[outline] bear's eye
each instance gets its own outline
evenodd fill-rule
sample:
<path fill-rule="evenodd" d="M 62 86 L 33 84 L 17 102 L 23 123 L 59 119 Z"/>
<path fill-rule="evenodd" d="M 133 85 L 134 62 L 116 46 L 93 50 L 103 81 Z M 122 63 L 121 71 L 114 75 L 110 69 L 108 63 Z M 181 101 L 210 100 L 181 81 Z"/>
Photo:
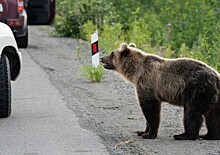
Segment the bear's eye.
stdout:
<path fill-rule="evenodd" d="M 113 53 L 115 52 L 111 52 L 111 55 L 115 54 Z"/>

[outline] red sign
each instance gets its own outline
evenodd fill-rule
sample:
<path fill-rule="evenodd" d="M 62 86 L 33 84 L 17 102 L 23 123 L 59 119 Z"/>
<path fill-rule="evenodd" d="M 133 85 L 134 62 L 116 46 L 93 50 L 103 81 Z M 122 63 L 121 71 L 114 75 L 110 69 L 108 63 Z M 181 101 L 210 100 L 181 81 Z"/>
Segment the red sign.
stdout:
<path fill-rule="evenodd" d="M 98 41 L 95 42 L 91 45 L 92 49 L 92 55 L 93 55 L 99 52 L 98 47 Z"/>
<path fill-rule="evenodd" d="M 93 53 L 96 53 L 97 51 L 97 44 L 93 44 L 92 46 L 93 46 L 92 50 L 93 48 Z"/>

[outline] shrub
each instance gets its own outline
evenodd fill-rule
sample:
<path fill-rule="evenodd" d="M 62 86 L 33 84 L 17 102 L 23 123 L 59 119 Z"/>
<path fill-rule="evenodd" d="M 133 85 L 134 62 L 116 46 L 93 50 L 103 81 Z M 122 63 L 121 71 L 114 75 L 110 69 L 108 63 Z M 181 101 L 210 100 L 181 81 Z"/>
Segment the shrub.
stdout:
<path fill-rule="evenodd" d="M 103 24 L 102 30 L 99 37 L 99 41 L 100 49 L 102 49 L 103 50 L 106 55 L 107 53 L 107 55 L 111 53 L 111 52 L 114 48 L 118 47 L 118 46 L 123 38 L 121 37 L 122 31 L 122 25 L 118 23 L 119 24 L 109 25 L 105 22 Z"/>
<path fill-rule="evenodd" d="M 83 76 L 87 78 L 86 79 L 92 82 L 100 82 L 102 80 L 104 72 L 104 70 L 102 66 L 102 65 L 97 66 L 97 67 L 92 66 L 88 64 L 84 64 L 86 65 L 80 67 L 81 71 Z"/>
<path fill-rule="evenodd" d="M 140 48 L 145 51 L 148 51 L 150 44 L 150 37 L 151 33 L 149 31 L 148 25 L 143 19 L 139 19 L 136 21 L 132 21 L 130 24 L 130 28 L 128 32 L 128 37 L 129 43 L 132 42 L 136 44 L 138 48 Z"/>
<path fill-rule="evenodd" d="M 81 1 L 75 0 L 59 0 L 55 3 L 57 3 L 57 12 L 56 17 L 57 15 L 57 20 L 54 26 L 56 31 L 59 36 L 64 36 L 78 38 L 82 38 L 81 32 L 82 26 L 90 20 L 94 23 L 99 27 L 101 26 L 106 12 L 108 12 L 107 10 L 110 6 L 110 4 L 105 7 L 101 7 L 107 2 L 102 2 L 102 0 L 79 0 Z"/>
<path fill-rule="evenodd" d="M 87 42 L 88 40 L 90 45 L 91 40 L 91 36 L 94 32 L 95 33 L 96 30 L 98 30 L 98 27 L 93 23 L 94 22 L 90 20 L 88 21 L 82 25 L 81 32 L 81 34 L 80 34 L 82 38 L 87 40 Z"/>
<path fill-rule="evenodd" d="M 215 68 L 217 70 L 219 70 L 220 62 L 219 63 L 220 58 L 219 54 L 220 46 L 220 40 L 218 36 L 220 35 L 220 31 L 217 31 L 217 32 L 212 42 L 209 42 L 208 32 L 206 27 L 204 27 L 202 32 L 199 36 L 197 43 L 191 50 L 184 44 L 183 43 L 180 49 L 181 55 L 183 57 L 190 57 L 204 62 Z"/>

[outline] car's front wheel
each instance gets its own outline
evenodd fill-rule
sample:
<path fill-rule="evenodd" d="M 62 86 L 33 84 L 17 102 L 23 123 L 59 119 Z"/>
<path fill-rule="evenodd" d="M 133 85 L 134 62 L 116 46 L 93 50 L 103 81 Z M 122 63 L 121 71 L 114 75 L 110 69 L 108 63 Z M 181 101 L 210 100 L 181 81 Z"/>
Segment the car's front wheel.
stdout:
<path fill-rule="evenodd" d="M 10 116 L 11 112 L 11 84 L 10 71 L 10 67 L 8 58 L 3 54 L 2 55 L 0 59 L 0 118 L 4 118 Z"/>

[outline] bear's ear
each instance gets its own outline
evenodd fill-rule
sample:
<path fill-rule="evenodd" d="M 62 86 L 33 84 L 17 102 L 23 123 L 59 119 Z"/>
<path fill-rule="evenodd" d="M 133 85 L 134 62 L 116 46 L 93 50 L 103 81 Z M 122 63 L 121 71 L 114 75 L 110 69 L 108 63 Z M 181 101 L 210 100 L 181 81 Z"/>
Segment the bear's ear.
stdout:
<path fill-rule="evenodd" d="M 122 43 L 119 48 L 119 51 L 126 51 L 128 46 L 126 43 Z"/>
<path fill-rule="evenodd" d="M 135 48 L 136 46 L 136 44 L 132 43 L 131 42 L 128 46 L 128 47 L 132 47 Z"/>

